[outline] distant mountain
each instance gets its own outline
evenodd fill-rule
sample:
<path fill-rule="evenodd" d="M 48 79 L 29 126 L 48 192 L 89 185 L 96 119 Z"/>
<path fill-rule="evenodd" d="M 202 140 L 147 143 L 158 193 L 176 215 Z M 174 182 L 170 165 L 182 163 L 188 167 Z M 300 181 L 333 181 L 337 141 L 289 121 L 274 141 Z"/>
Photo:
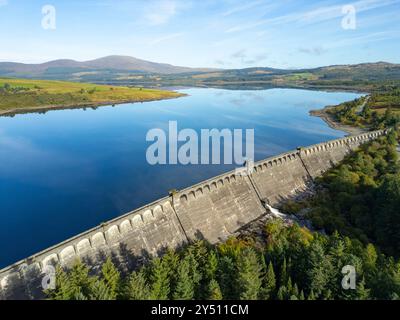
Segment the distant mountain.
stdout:
<path fill-rule="evenodd" d="M 34 77 L 53 78 L 52 75 L 57 74 L 61 75 L 63 74 L 67 77 L 74 73 L 86 72 L 95 73 L 100 73 L 106 69 L 108 73 L 129 72 L 163 74 L 171 74 L 212 71 L 216 69 L 179 67 L 168 64 L 151 62 L 128 56 L 120 56 L 114 55 L 88 61 L 79 62 L 79 61 L 63 59 L 64 60 L 56 60 L 40 64 L 28 64 L 9 62 L 0 62 L 0 76 L 7 76 Z"/>
<path fill-rule="evenodd" d="M 258 67 L 239 69 L 221 69 L 191 68 L 147 61 L 127 56 L 118 56 L 114 55 L 88 61 L 81 62 L 73 60 L 56 60 L 40 64 L 27 64 L 8 62 L 0 62 L 0 77 L 12 77 L 57 80 L 65 80 L 106 84 L 142 86 L 148 87 L 167 86 L 241 86 L 245 85 L 255 87 L 266 86 L 309 87 L 324 86 L 329 87 L 345 85 L 349 86 L 368 87 L 370 82 L 400 80 L 400 65 L 386 62 L 366 63 L 351 65 L 335 65 L 317 68 L 288 70 L 263 67 Z"/>
<path fill-rule="evenodd" d="M 343 79 L 354 80 L 400 80 L 400 65 L 386 62 L 377 62 L 375 63 L 365 63 L 350 65 L 336 65 L 318 68 L 311 70 L 316 74 L 325 79 L 338 79 L 345 80 Z"/>

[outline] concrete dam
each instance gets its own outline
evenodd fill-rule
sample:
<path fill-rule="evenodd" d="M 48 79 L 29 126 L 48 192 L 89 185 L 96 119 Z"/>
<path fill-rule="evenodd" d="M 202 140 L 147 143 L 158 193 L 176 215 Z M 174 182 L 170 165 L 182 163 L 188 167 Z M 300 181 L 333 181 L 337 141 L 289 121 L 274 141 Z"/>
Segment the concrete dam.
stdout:
<path fill-rule="evenodd" d="M 375 131 L 355 136 L 347 137 L 311 146 L 302 148 L 254 163 L 254 171 L 248 175 L 238 175 L 234 170 L 182 190 L 172 193 L 168 196 L 96 227 L 12 265 L 0 271 L 0 299 L 43 299 L 42 282 L 47 273 L 48 266 L 60 265 L 67 267 L 74 263 L 78 258 L 87 263 L 95 270 L 99 268 L 105 257 L 111 256 L 120 268 L 131 269 L 142 257 L 160 255 L 167 248 L 176 248 L 197 239 L 204 239 L 212 243 L 220 242 L 233 235 L 244 226 L 268 213 L 266 204 L 274 206 L 286 200 L 297 196 L 309 188 L 314 179 L 342 160 L 346 155 L 355 150 L 362 144 L 375 139 L 386 131 Z"/>

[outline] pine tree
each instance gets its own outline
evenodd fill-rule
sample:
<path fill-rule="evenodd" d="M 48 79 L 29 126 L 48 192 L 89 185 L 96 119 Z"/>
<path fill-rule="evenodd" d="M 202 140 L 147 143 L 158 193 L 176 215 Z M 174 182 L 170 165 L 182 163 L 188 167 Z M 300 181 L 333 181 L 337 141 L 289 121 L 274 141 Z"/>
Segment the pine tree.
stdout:
<path fill-rule="evenodd" d="M 228 256 L 223 256 L 220 260 L 220 266 L 219 270 L 217 274 L 217 279 L 221 289 L 224 299 L 230 300 L 238 298 L 237 272 L 235 268 L 235 264 L 232 258 Z"/>
<path fill-rule="evenodd" d="M 107 285 L 105 281 L 98 280 L 92 284 L 90 296 L 89 297 L 90 300 L 115 300 L 116 296 L 112 291 L 111 287 Z"/>
<path fill-rule="evenodd" d="M 220 287 L 218 283 L 215 279 L 212 279 L 209 284 L 208 289 L 208 295 L 207 300 L 222 300 L 223 297 L 221 291 Z"/>
<path fill-rule="evenodd" d="M 299 292 L 297 284 L 295 283 L 292 289 L 291 294 L 297 297 L 299 297 Z"/>
<path fill-rule="evenodd" d="M 302 289 L 300 293 L 299 300 L 300 300 L 304 301 L 305 299 L 304 291 Z"/>
<path fill-rule="evenodd" d="M 207 279 L 210 280 L 214 279 L 216 276 L 216 275 L 218 268 L 218 258 L 216 253 L 213 249 L 208 255 L 208 257 L 206 265 L 206 269 Z"/>
<path fill-rule="evenodd" d="M 240 299 L 245 300 L 257 300 L 261 286 L 261 267 L 257 253 L 252 249 L 246 249 L 242 251 L 239 257 L 237 267 L 238 273 L 238 277 L 240 293 Z"/>
<path fill-rule="evenodd" d="M 274 292 L 276 288 L 276 279 L 275 274 L 272 263 L 270 262 L 268 266 L 268 268 L 263 280 L 263 286 L 261 290 L 261 298 L 265 300 L 267 300 L 272 299 Z"/>
<path fill-rule="evenodd" d="M 287 288 L 285 286 L 281 286 L 278 290 L 277 295 L 277 299 L 280 300 L 286 300 L 287 298 Z"/>
<path fill-rule="evenodd" d="M 366 269 L 371 272 L 372 271 L 374 270 L 376 266 L 377 256 L 378 256 L 375 248 L 374 245 L 370 244 L 369 243 L 364 251 L 364 264 Z"/>
<path fill-rule="evenodd" d="M 74 293 L 73 297 L 70 300 L 84 301 L 89 300 L 80 290 L 78 292 Z"/>
<path fill-rule="evenodd" d="M 119 272 L 112 262 L 110 258 L 107 258 L 106 262 L 103 264 L 102 269 L 102 275 L 104 283 L 109 289 L 108 293 L 112 299 L 116 299 L 119 292 L 120 280 L 120 274 Z"/>
<path fill-rule="evenodd" d="M 286 286 L 288 280 L 287 265 L 286 257 L 285 257 L 281 266 L 280 279 L 280 285 L 282 286 Z"/>
<path fill-rule="evenodd" d="M 96 279 L 95 277 L 89 277 L 89 271 L 88 267 L 84 265 L 79 259 L 73 266 L 71 270 L 69 271 L 68 276 L 68 280 L 70 284 L 74 298 L 77 293 L 84 295 L 86 297 L 90 296 L 92 286 Z"/>
<path fill-rule="evenodd" d="M 366 288 L 365 285 L 365 279 L 363 278 L 361 282 L 357 284 L 356 290 L 357 300 L 368 300 L 370 297 L 370 292 L 371 290 Z"/>
<path fill-rule="evenodd" d="M 390 300 L 396 301 L 400 300 L 400 296 L 396 293 L 394 292 L 391 296 Z"/>
<path fill-rule="evenodd" d="M 59 265 L 56 270 L 56 285 L 54 290 L 49 289 L 45 291 L 45 293 L 50 299 L 57 300 L 70 300 L 74 299 L 75 291 L 73 287 L 71 281 L 70 283 L 68 275 Z"/>
<path fill-rule="evenodd" d="M 164 264 L 168 269 L 168 274 L 170 281 L 170 289 L 172 293 L 175 290 L 177 269 L 180 261 L 179 255 L 175 253 L 175 251 L 168 249 L 166 253 L 163 257 L 162 260 Z"/>
<path fill-rule="evenodd" d="M 205 257 L 201 257 L 201 259 L 199 257 L 200 253 L 205 251 L 204 250 L 204 246 L 203 242 L 199 242 L 197 247 L 194 247 L 198 250 L 194 253 L 190 252 L 186 253 L 185 259 L 187 259 L 189 267 L 189 276 L 193 284 L 194 291 L 197 298 L 201 298 L 201 294 L 200 289 L 201 289 L 200 284 L 201 281 L 203 276 L 201 272 L 200 264 L 199 264 L 198 260 L 203 260 Z M 206 262 L 202 261 L 202 264 Z"/>
<path fill-rule="evenodd" d="M 314 293 L 312 289 L 307 299 L 308 300 L 316 300 L 315 294 Z"/>
<path fill-rule="evenodd" d="M 172 297 L 176 300 L 189 300 L 193 299 L 194 295 L 194 284 L 190 274 L 191 269 L 190 266 L 190 260 L 189 256 L 188 256 L 181 260 L 177 270 L 176 283 L 175 290 Z"/>
<path fill-rule="evenodd" d="M 168 300 L 170 291 L 169 269 L 159 258 L 155 258 L 152 262 L 151 271 L 151 292 L 150 296 L 151 300 Z"/>
<path fill-rule="evenodd" d="M 125 287 L 124 293 L 124 297 L 129 300 L 148 300 L 150 297 L 150 288 L 148 284 L 143 270 L 137 272 L 133 272 L 130 276 Z"/>
<path fill-rule="evenodd" d="M 293 289 L 292 280 L 290 276 L 289 276 L 286 287 L 289 294 L 291 294 Z"/>
<path fill-rule="evenodd" d="M 333 269 L 329 257 L 325 255 L 324 250 L 321 244 L 317 241 L 313 241 L 310 247 L 309 252 L 309 264 L 308 268 L 307 275 L 310 291 L 312 291 L 316 296 L 320 296 L 323 291 L 326 287 L 329 281 L 332 277 Z"/>

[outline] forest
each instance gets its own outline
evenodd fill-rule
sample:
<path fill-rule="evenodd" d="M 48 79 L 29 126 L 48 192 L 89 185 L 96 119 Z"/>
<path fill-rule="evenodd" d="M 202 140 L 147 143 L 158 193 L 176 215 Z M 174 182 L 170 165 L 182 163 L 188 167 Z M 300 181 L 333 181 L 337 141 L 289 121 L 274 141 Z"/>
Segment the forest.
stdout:
<path fill-rule="evenodd" d="M 400 86 L 396 85 L 385 85 L 375 91 L 368 97 L 365 96 L 327 109 L 327 113 L 333 116 L 335 120 L 341 123 L 373 130 L 381 129 L 394 126 L 400 122 Z"/>
<path fill-rule="evenodd" d="M 397 144 L 397 133 L 393 130 L 389 135 L 362 146 L 354 153 L 348 156 L 341 164 L 330 170 L 316 181 L 316 190 L 312 197 L 296 202 L 292 201 L 285 204 L 282 209 L 288 213 L 294 214 L 302 212 L 312 221 L 315 228 L 330 233 L 338 231 L 343 235 L 359 240 L 365 244 L 370 242 L 376 244 L 385 253 L 398 258 L 400 254 L 400 203 L 400 167 L 396 150 Z"/>
<path fill-rule="evenodd" d="M 56 289 L 47 291 L 48 298 L 58 300 L 165 300 L 169 299 L 182 300 L 202 299 L 211 300 L 231 299 L 252 300 L 316 300 L 339 299 L 347 300 L 384 299 L 400 299 L 400 263 L 381 253 L 371 244 L 364 245 L 358 240 L 341 236 L 336 232 L 329 236 L 310 231 L 295 224 L 288 226 L 278 219 L 265 224 L 262 237 L 231 238 L 223 244 L 211 245 L 203 241 L 198 241 L 175 252 L 170 250 L 161 258 L 155 258 L 132 273 L 123 273 L 117 269 L 110 258 L 104 263 L 99 275 L 93 275 L 87 266 L 78 261 L 68 272 L 58 268 Z M 341 284 L 343 276 L 342 268 L 347 265 L 355 266 L 356 273 L 356 290 L 344 290 Z"/>

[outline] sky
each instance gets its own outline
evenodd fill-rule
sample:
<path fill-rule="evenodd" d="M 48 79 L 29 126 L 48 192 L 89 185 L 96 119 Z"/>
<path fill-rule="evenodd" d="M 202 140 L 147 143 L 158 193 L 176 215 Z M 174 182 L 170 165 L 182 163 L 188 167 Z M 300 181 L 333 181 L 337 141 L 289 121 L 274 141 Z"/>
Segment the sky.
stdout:
<path fill-rule="evenodd" d="M 305 68 L 339 64 L 347 64 L 382 61 L 400 63 L 400 0 L 358 0 L 354 1 L 328 0 L 133 0 L 0 0 L 0 61 L 12 61 L 28 63 L 36 63 L 65 58 L 83 61 L 110 55 L 127 55 L 147 60 L 191 67 L 240 68 L 259 66 L 281 68 Z"/>

